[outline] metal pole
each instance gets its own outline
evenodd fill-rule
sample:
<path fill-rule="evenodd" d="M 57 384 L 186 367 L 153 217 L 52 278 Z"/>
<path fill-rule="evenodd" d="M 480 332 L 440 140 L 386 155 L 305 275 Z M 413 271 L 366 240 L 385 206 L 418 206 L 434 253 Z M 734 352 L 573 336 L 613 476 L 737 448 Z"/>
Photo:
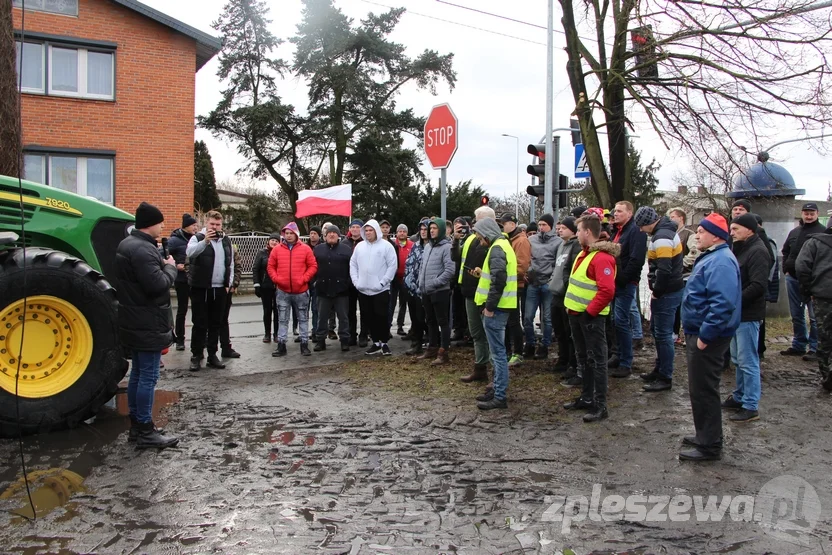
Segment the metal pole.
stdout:
<path fill-rule="evenodd" d="M 548 0 L 547 45 L 546 100 L 546 159 L 545 163 L 548 165 L 553 155 L 558 156 L 554 153 L 553 136 L 553 108 L 554 86 L 553 79 L 554 75 L 553 68 L 553 43 L 554 11 L 553 0 Z M 552 197 L 553 171 L 545 171 L 544 196 L 544 204 L 543 209 L 544 213 L 551 213 L 552 205 Z"/>
<path fill-rule="evenodd" d="M 447 171 L 444 167 L 441 171 L 440 184 L 441 206 L 441 218 L 446 219 L 447 188 Z"/>
<path fill-rule="evenodd" d="M 560 136 L 556 136 L 553 138 L 554 142 L 554 163 L 553 172 L 556 186 L 559 190 L 559 181 L 560 172 L 559 174 L 560 162 Z M 553 210 L 550 212 L 557 222 L 558 218 L 559 202 L 559 194 L 554 194 L 553 197 L 552 204 Z"/>
<path fill-rule="evenodd" d="M 520 156 L 519 145 L 519 138 L 516 136 L 504 133 L 500 136 L 514 138 L 516 143 L 516 217 L 519 221 L 519 197 L 520 199 L 519 190 L 519 160 Z"/>
<path fill-rule="evenodd" d="M 535 208 L 536 202 L 538 197 L 534 196 L 530 196 L 530 218 L 529 223 L 536 221 L 535 218 Z M 533 175 L 530 179 L 530 185 L 534 186 L 535 177 L 534 179 Z M 535 163 L 538 163 L 538 159 L 535 157 Z"/>

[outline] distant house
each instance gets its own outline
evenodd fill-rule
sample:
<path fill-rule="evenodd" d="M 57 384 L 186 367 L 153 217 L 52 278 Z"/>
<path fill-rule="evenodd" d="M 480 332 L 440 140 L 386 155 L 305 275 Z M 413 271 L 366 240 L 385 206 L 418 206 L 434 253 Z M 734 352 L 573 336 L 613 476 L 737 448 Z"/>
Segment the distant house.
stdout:
<path fill-rule="evenodd" d="M 193 211 L 195 74 L 221 49 L 221 41 L 134 0 L 26 0 L 25 30 L 22 26 L 21 0 L 12 0 L 14 29 L 18 52 L 18 74 L 22 73 L 22 118 L 25 178 L 95 198 L 132 212 L 141 201 L 149 201 L 159 206 L 171 222 L 177 222 L 183 213 Z"/>

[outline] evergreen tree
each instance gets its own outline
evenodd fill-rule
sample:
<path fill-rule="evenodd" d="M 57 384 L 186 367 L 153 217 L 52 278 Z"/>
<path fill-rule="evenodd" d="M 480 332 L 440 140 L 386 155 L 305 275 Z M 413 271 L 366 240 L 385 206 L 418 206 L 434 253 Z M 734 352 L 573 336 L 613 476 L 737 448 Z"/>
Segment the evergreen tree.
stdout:
<path fill-rule="evenodd" d="M 210 154 L 204 141 L 196 141 L 194 147 L 194 207 L 197 211 L 206 212 L 213 209 L 220 209 L 221 203 L 217 191 L 214 170 Z"/>

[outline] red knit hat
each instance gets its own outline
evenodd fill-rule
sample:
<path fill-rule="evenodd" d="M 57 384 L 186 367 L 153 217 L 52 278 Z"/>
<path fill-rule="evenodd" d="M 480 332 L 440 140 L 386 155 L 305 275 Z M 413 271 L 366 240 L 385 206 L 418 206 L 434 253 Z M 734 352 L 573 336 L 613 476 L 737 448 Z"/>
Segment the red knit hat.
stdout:
<path fill-rule="evenodd" d="M 729 237 L 728 225 L 726 219 L 722 216 L 716 213 L 710 213 L 707 217 L 700 221 L 700 226 L 713 235 L 725 241 L 727 241 Z"/>

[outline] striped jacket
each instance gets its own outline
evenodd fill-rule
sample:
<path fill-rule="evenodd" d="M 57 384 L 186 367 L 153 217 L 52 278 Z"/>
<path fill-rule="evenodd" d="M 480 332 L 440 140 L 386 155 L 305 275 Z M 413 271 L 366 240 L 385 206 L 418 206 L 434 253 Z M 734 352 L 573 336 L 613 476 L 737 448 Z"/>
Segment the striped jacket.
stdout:
<path fill-rule="evenodd" d="M 655 297 L 660 297 L 664 295 L 684 289 L 683 272 L 683 246 L 677 231 L 677 225 L 666 216 L 658 222 L 651 235 L 648 250 L 648 283 Z"/>

